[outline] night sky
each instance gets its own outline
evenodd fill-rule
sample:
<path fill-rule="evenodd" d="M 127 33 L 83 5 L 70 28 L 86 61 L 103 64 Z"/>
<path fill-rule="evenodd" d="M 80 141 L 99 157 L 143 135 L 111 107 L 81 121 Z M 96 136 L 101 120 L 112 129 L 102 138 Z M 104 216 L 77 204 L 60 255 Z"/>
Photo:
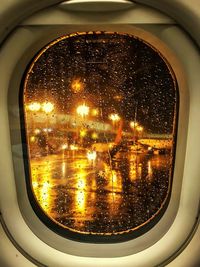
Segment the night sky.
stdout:
<path fill-rule="evenodd" d="M 142 41 L 130 35 L 113 33 L 107 33 L 99 32 L 90 34 L 84 33 L 75 35 L 71 37 L 64 37 L 54 44 L 49 46 L 34 63 L 32 70 L 27 76 L 27 82 L 25 90 L 25 103 L 29 103 L 33 101 L 50 101 L 55 103 L 55 112 L 68 114 L 72 114 L 76 106 L 84 101 L 89 107 L 97 108 L 102 110 L 101 119 L 106 122 L 110 113 L 118 113 L 125 123 L 127 123 L 134 120 L 136 113 L 136 119 L 144 128 L 147 133 L 172 133 L 177 100 L 177 91 L 174 78 L 166 63 L 158 52 Z M 81 90 L 77 91 L 72 89 L 74 81 L 81 83 Z"/>

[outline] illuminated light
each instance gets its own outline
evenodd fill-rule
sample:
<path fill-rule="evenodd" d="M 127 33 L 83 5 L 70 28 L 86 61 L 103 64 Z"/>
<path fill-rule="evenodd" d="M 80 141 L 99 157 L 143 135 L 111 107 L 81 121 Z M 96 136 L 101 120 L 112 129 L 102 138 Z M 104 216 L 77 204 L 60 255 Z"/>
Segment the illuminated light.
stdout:
<path fill-rule="evenodd" d="M 46 113 L 51 113 L 54 109 L 54 105 L 50 102 L 44 102 L 42 105 L 42 110 Z"/>
<path fill-rule="evenodd" d="M 61 148 L 63 149 L 61 150 L 64 150 L 68 148 L 68 145 L 67 144 L 63 144 Z"/>
<path fill-rule="evenodd" d="M 75 79 L 72 83 L 71 87 L 74 93 L 78 93 L 82 91 L 83 91 L 84 87 L 83 83 L 79 80 L 81 79 Z"/>
<path fill-rule="evenodd" d="M 32 102 L 34 103 L 30 103 L 28 106 L 28 109 L 31 111 L 39 111 L 41 107 L 40 103 L 36 102 Z"/>
<path fill-rule="evenodd" d="M 42 131 L 39 129 L 35 129 L 34 132 L 36 135 L 40 133 Z"/>
<path fill-rule="evenodd" d="M 84 104 L 77 107 L 77 114 L 81 116 L 82 117 L 87 116 L 89 113 L 89 107 L 85 105 L 85 102 Z"/>
<path fill-rule="evenodd" d="M 143 131 L 143 127 L 141 126 L 139 126 L 135 129 L 139 132 L 142 132 Z"/>
<path fill-rule="evenodd" d="M 115 95 L 113 98 L 117 101 L 121 101 L 123 99 L 122 95 Z"/>
<path fill-rule="evenodd" d="M 44 128 L 43 130 L 44 132 L 48 132 L 48 128 Z"/>
<path fill-rule="evenodd" d="M 87 155 L 88 160 L 92 161 L 90 160 L 95 160 L 97 155 L 96 152 L 97 151 L 89 151 L 88 150 Z"/>
<path fill-rule="evenodd" d="M 52 132 L 54 130 L 52 128 L 48 128 L 48 132 Z"/>
<path fill-rule="evenodd" d="M 114 144 L 115 143 L 109 143 L 108 145 L 109 149 L 113 148 Z"/>
<path fill-rule="evenodd" d="M 78 146 L 72 144 L 71 146 L 70 144 L 70 150 L 78 150 Z"/>
<path fill-rule="evenodd" d="M 87 134 L 86 130 L 81 130 L 80 133 L 80 137 L 85 137 Z"/>
<path fill-rule="evenodd" d="M 31 142 L 35 142 L 35 136 L 31 136 L 30 139 Z"/>
<path fill-rule="evenodd" d="M 137 127 L 138 125 L 138 123 L 133 121 L 130 122 L 130 127 L 133 128 Z"/>
<path fill-rule="evenodd" d="M 97 116 L 99 114 L 99 110 L 97 109 L 92 109 L 91 114 L 93 116 Z"/>
<path fill-rule="evenodd" d="M 151 151 L 152 149 L 152 147 L 148 147 L 148 151 Z"/>
<path fill-rule="evenodd" d="M 118 114 L 114 113 L 109 115 L 109 119 L 110 119 L 114 122 L 116 122 L 120 120 L 120 116 Z"/>
<path fill-rule="evenodd" d="M 97 139 L 98 138 L 98 134 L 94 132 L 94 134 L 93 132 L 91 136 L 92 138 L 93 139 Z"/>

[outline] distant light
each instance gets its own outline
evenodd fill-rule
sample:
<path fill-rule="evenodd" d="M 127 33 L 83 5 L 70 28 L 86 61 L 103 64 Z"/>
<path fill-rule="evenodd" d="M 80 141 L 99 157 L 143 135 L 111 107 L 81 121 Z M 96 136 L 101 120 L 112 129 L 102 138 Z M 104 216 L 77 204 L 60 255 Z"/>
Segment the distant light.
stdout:
<path fill-rule="evenodd" d="M 76 146 L 72 144 L 71 146 L 70 144 L 70 148 L 72 151 L 77 150 L 78 150 L 78 146 Z"/>
<path fill-rule="evenodd" d="M 50 102 L 44 102 L 42 105 L 42 109 L 45 113 L 49 113 L 53 111 L 54 107 L 54 105 Z"/>
<path fill-rule="evenodd" d="M 35 142 L 35 136 L 31 136 L 30 139 L 31 142 Z"/>
<path fill-rule="evenodd" d="M 85 105 L 85 103 L 82 105 L 78 106 L 77 111 L 78 115 L 82 116 L 83 117 L 88 115 L 89 113 L 89 107 Z"/>
<path fill-rule="evenodd" d="M 92 139 L 97 139 L 98 138 L 98 134 L 96 132 L 92 133 L 92 137 L 91 135 Z"/>
<path fill-rule="evenodd" d="M 95 160 L 97 155 L 96 156 L 96 151 L 89 151 L 88 150 L 87 155 L 88 160 L 92 161 L 90 160 Z"/>
<path fill-rule="evenodd" d="M 86 130 L 81 130 L 80 133 L 80 137 L 85 137 L 87 134 Z"/>
<path fill-rule="evenodd" d="M 130 122 L 130 127 L 133 128 L 137 127 L 138 125 L 138 123 L 133 121 Z"/>
<path fill-rule="evenodd" d="M 99 110 L 97 109 L 92 109 L 91 114 L 93 116 L 97 116 L 99 114 Z"/>
<path fill-rule="evenodd" d="M 136 129 L 138 130 L 136 131 L 142 132 L 143 131 L 143 127 L 142 126 L 138 126 Z"/>
<path fill-rule="evenodd" d="M 41 107 L 40 103 L 36 102 L 33 102 L 28 105 L 28 109 L 31 111 L 39 111 Z"/>
<path fill-rule="evenodd" d="M 113 122 L 118 121 L 120 120 L 120 116 L 118 114 L 114 113 L 109 115 L 109 120 L 110 118 Z"/>
<path fill-rule="evenodd" d="M 67 144 L 63 144 L 62 147 L 63 151 L 64 150 L 68 148 L 68 145 Z"/>
<path fill-rule="evenodd" d="M 37 128 L 37 129 L 34 130 L 34 132 L 36 135 L 40 133 L 41 131 L 41 130 Z"/>

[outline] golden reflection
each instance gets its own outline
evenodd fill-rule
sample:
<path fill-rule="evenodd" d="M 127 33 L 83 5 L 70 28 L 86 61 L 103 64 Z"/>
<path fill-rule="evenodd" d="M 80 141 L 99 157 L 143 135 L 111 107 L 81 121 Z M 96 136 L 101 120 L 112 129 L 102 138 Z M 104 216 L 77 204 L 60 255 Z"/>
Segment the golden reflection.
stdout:
<path fill-rule="evenodd" d="M 139 156 L 135 154 L 134 154 L 130 155 L 129 174 L 130 180 L 133 181 L 137 179 L 141 179 L 142 175 L 142 163 L 139 162 Z"/>
<path fill-rule="evenodd" d="M 133 181 L 136 179 L 137 179 L 137 156 L 134 154 L 133 153 L 130 157 L 130 161 L 129 174 L 130 180 Z"/>
<path fill-rule="evenodd" d="M 122 190 L 122 178 L 120 172 L 116 172 L 118 171 L 112 169 L 110 166 L 105 163 L 104 164 L 104 169 L 105 175 L 104 173 L 106 180 L 107 178 L 107 186 L 106 188 L 111 191 L 114 192 L 121 192 Z"/>
<path fill-rule="evenodd" d="M 74 201 L 75 208 L 74 206 L 76 213 L 84 213 L 86 205 L 86 198 L 87 194 L 86 190 L 87 190 L 86 182 L 87 174 L 85 170 L 84 169 L 86 165 L 86 163 L 82 161 L 79 161 L 78 166 L 78 171 L 76 175 L 76 185 L 75 202 Z"/>
<path fill-rule="evenodd" d="M 76 194 L 76 204 L 77 212 L 82 213 L 86 212 L 85 211 L 86 197 L 86 195 L 84 191 L 82 191 L 78 190 Z"/>
<path fill-rule="evenodd" d="M 32 181 L 32 185 L 35 196 L 37 200 L 40 204 L 43 209 L 49 214 L 51 209 L 51 204 L 53 200 L 51 196 L 51 190 L 52 186 L 51 179 L 52 172 L 51 168 L 52 168 L 51 164 L 49 161 L 45 161 L 44 164 L 39 165 L 32 164 L 31 167 Z"/>
<path fill-rule="evenodd" d="M 41 201 L 41 205 L 44 210 L 47 211 L 49 210 L 50 198 L 50 184 L 47 182 L 45 182 L 41 188 L 40 193 Z"/>
<path fill-rule="evenodd" d="M 153 175 L 152 164 L 150 160 L 148 162 L 148 179 L 152 179 Z"/>
<path fill-rule="evenodd" d="M 66 172 L 66 162 L 62 162 L 62 177 L 65 178 Z"/>

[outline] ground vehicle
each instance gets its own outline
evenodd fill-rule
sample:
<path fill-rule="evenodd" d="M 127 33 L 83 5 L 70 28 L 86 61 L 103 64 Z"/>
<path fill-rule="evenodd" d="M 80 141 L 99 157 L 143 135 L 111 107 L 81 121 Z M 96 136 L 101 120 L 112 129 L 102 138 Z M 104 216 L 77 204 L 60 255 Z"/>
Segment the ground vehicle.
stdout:
<path fill-rule="evenodd" d="M 30 266 L 34 264 L 52 266 L 62 266 L 62 264 L 69 264 L 69 266 L 93 266 L 96 264 L 107 266 L 120 265 L 122 261 L 126 261 L 127 266 L 132 266 L 132 261 L 142 262 L 139 254 L 134 256 L 130 247 L 125 244 L 118 245 L 118 251 L 121 250 L 123 255 L 130 255 L 125 258 L 112 258 L 112 255 L 116 257 L 115 251 L 109 251 L 110 255 L 106 258 L 101 255 L 98 262 L 90 256 L 96 256 L 94 249 L 98 250 L 100 248 L 95 244 L 79 244 L 83 254 L 88 253 L 87 258 L 76 256 L 65 253 L 60 252 L 58 248 L 54 249 L 56 243 L 53 238 L 54 247 L 47 245 L 33 234 L 25 223 L 20 214 L 16 201 L 16 194 L 11 163 L 9 140 L 5 136 L 8 136 L 8 126 L 5 111 L 3 112 L 1 125 L 6 126 L 1 132 L 5 137 L 1 139 L 4 143 L 3 149 L 5 155 L 9 156 L 1 162 L 1 177 L 9 174 L 9 179 L 1 179 L 1 190 L 5 191 L 7 195 L 1 193 L 1 199 L 2 217 L 5 223 L 4 228 L 1 232 L 3 243 L 1 240 L 1 266 Z M 196 199 L 199 195 L 199 191 L 198 180 L 192 183 L 188 182 L 184 183 L 180 211 L 184 215 L 178 215 L 175 222 L 176 230 L 182 228 L 180 221 L 185 221 L 188 228 L 182 231 L 189 234 L 193 228 L 198 228 L 194 233 L 194 236 L 190 235 L 191 241 L 187 247 L 184 247 L 189 240 L 186 236 L 182 239 L 182 232 L 175 238 L 178 242 L 177 247 L 175 240 L 171 240 L 173 232 L 171 227 L 162 244 L 160 253 L 159 254 L 155 246 L 153 252 L 147 251 L 147 262 L 140 266 L 148 266 L 148 262 L 152 261 L 150 266 L 166 264 L 173 266 L 199 266 L 199 260 L 198 249 L 199 231 L 197 224 L 193 224 L 196 220 L 198 205 Z M 198 45 L 199 41 L 198 29 L 199 25 L 198 1 L 189 1 L 179 1 L 166 1 L 157 5 L 164 13 L 168 6 L 169 13 L 174 12 L 173 16 L 180 24 L 183 23 L 187 31 L 191 34 Z M 193 154 L 193 158 L 199 159 L 199 150 L 195 151 L 198 141 L 198 126 L 196 122 L 199 112 L 197 102 L 198 96 L 196 81 L 192 82 L 195 89 L 190 94 L 192 100 L 191 104 L 190 115 L 189 136 L 187 142 L 187 158 L 185 168 L 186 176 L 190 176 L 193 170 L 193 176 L 198 176 L 199 171 L 197 162 L 193 161 L 189 161 Z M 30 6 L 24 6 L 23 13 L 18 13 L 18 9 L 22 12 L 21 6 L 17 2 L 13 3 L 13 9 L 8 9 L 11 13 L 14 12 L 17 17 L 5 14 L 4 22 L 7 23 L 6 20 L 11 24 L 6 28 L 2 28 L 2 39 L 15 23 L 9 19 L 23 19 L 27 10 L 26 16 L 37 9 L 42 8 L 39 3 L 34 1 L 35 5 L 30 1 Z M 6 228 L 8 234 L 19 251 L 25 255 L 23 256 L 19 253 L 9 240 L 4 232 Z M 156 7 L 158 1 L 139 1 L 150 5 Z M 172 247 L 167 256 L 162 250 L 162 246 Z M 189 195 L 193 197 L 194 202 L 190 203 L 190 197 L 186 198 L 185 193 L 190 188 Z M 192 51 L 193 61 L 187 62 L 193 64 L 197 58 L 196 49 L 194 55 Z M 7 110 L 5 97 L 2 97 L 3 104 L 1 106 Z M 179 139 L 179 146 L 186 148 L 186 144 Z M 59 240 L 61 248 L 65 246 L 65 240 Z M 5 161 L 9 161 L 9 166 L 4 170 Z M 187 12 L 188 18 L 183 16 L 181 12 Z M 48 6 L 50 1 L 46 1 L 42 3 Z M 16 225 L 13 225 L 12 215 L 15 219 Z M 40 227 L 39 232 L 48 231 Z M 108 247 L 102 249 L 101 245 L 102 255 Z M 199 69 L 198 61 L 194 68 Z M 6 180 L 10 182 L 9 187 L 6 183 Z M 22 236 L 26 230 L 26 237 Z M 10 188 L 9 192 L 5 190 L 6 188 Z M 180 255 L 176 259 L 176 253 Z M 28 40 L 27 35 L 24 39 Z M 55 0 L 50 2 L 54 4 Z M 196 74 L 194 79 L 198 78 Z M 197 95 L 193 95 L 194 91 Z M 195 139 L 195 143 L 191 142 Z M 34 241 L 30 241 L 32 237 Z M 72 246 L 71 242 L 68 246 Z M 146 253 L 144 249 L 143 255 Z M 158 254 L 158 261 L 156 258 Z M 15 6 L 17 11 L 15 12 Z M 183 216 L 184 218 L 178 216 Z"/>

